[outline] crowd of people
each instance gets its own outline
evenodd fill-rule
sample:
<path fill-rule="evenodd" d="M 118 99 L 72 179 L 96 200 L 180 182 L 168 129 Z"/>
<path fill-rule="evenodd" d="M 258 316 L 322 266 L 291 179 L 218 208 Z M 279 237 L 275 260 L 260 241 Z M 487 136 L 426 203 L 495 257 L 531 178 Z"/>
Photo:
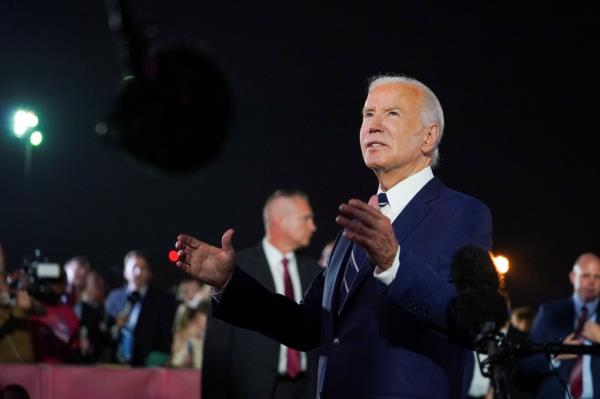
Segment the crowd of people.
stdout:
<path fill-rule="evenodd" d="M 124 286 L 107 291 L 105 280 L 85 256 L 76 256 L 66 261 L 55 276 L 46 277 L 33 281 L 30 274 L 35 272 L 20 269 L 7 275 L 4 265 L 0 271 L 0 293 L 2 300 L 0 308 L 0 363 L 28 363 L 38 362 L 54 364 L 113 364 L 131 366 L 201 367 L 208 306 L 208 287 L 194 278 L 186 278 L 180 283 L 176 293 L 163 292 L 152 284 L 152 273 L 149 260 L 143 252 L 135 250 L 125 254 L 123 265 Z"/>

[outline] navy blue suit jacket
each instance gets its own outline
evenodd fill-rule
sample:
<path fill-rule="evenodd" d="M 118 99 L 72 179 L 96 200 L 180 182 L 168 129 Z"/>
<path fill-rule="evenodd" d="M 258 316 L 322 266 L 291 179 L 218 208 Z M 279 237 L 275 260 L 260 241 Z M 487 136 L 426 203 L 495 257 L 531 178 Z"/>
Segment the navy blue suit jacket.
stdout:
<path fill-rule="evenodd" d="M 271 294 L 237 267 L 215 311 L 215 316 L 236 325 L 256 330 L 290 346 L 305 350 L 318 347 L 320 352 L 318 390 L 320 398 L 464 398 L 466 365 L 473 355 L 452 343 L 451 303 L 457 294 L 451 280 L 450 266 L 453 255 L 465 245 L 475 245 L 488 249 L 491 245 L 491 218 L 489 210 L 482 202 L 447 188 L 435 177 L 423 187 L 394 221 L 393 226 L 400 248 L 400 268 L 391 286 L 385 286 L 373 277 L 373 264 L 367 256 L 340 313 L 336 299 L 342 274 L 349 254 L 350 242 L 338 235 L 328 266 L 312 283 L 299 306 L 283 297 Z M 250 311 L 256 307 L 265 308 L 260 314 Z"/>
<path fill-rule="evenodd" d="M 576 316 L 574 303 L 572 298 L 565 298 L 557 301 L 541 305 L 536 315 L 529 338 L 533 343 L 561 343 L 569 334 L 573 333 Z M 524 372 L 536 374 L 542 377 L 541 385 L 538 392 L 538 398 L 561 399 L 565 397 L 565 389 L 555 374 L 551 372 L 550 363 L 546 355 L 537 355 L 524 359 L 521 363 L 521 367 Z M 600 399 L 600 356 L 593 356 L 591 361 L 594 397 Z M 565 360 L 560 363 L 558 374 L 564 383 L 568 385 L 569 378 L 576 360 Z"/>

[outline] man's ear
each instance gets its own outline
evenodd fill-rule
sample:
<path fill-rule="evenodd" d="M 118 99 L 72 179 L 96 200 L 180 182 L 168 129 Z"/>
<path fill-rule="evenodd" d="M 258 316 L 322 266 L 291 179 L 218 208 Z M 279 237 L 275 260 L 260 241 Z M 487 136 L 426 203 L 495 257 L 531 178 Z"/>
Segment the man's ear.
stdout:
<path fill-rule="evenodd" d="M 572 285 L 575 286 L 576 281 L 576 277 L 577 277 L 575 272 L 574 271 L 570 271 L 572 272 L 569 272 L 569 278 Z"/>
<path fill-rule="evenodd" d="M 424 140 L 421 146 L 421 149 L 423 153 L 427 154 L 434 150 L 440 133 L 439 126 L 436 122 L 429 127 L 427 132 L 424 138 Z"/>

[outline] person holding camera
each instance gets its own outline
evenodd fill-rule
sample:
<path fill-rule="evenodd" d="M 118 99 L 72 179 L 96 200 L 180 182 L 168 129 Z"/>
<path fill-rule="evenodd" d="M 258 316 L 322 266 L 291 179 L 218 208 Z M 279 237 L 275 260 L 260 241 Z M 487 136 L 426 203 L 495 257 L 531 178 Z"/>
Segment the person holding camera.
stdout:
<path fill-rule="evenodd" d="M 78 351 L 79 329 L 79 321 L 75 313 L 70 305 L 62 303 L 61 299 L 65 292 L 66 286 L 66 274 L 58 264 L 45 264 L 45 266 L 55 268 L 58 278 L 47 278 L 41 279 L 38 275 L 39 283 L 34 290 L 34 298 L 43 306 L 43 311 L 34 311 L 30 318 L 32 323 L 33 341 L 37 362 L 52 363 L 65 363 L 74 360 Z"/>
<path fill-rule="evenodd" d="M 32 299 L 29 294 L 25 289 L 11 289 L 7 283 L 5 274 L 0 272 L 0 363 L 21 363 L 34 362 L 35 359 L 31 335 L 31 326 L 28 318 L 28 314 L 32 309 Z"/>

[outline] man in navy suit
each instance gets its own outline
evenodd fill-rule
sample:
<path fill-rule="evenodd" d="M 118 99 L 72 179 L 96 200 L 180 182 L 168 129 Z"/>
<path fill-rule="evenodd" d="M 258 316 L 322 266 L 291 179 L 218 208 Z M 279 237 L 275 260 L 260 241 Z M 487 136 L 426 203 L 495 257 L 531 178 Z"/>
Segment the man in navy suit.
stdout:
<path fill-rule="evenodd" d="M 569 275 L 574 291 L 571 297 L 542 305 L 538 311 L 530 335 L 530 341 L 537 343 L 561 343 L 575 345 L 600 343 L 600 326 L 596 323 L 600 320 L 597 315 L 600 292 L 600 258 L 592 253 L 584 253 L 577 259 Z M 571 396 L 575 399 L 583 398 L 585 399 L 600 398 L 600 356 L 563 354 L 555 357 L 549 361 L 544 355 L 536 355 L 523 360 L 521 365 L 524 371 L 536 374 L 543 379 L 538 393 L 538 398 L 568 398 L 565 387 L 569 388 Z M 554 368 L 559 373 L 553 373 Z"/>
<path fill-rule="evenodd" d="M 176 244 L 180 258 L 178 266 L 214 287 L 215 316 L 233 324 L 258 331 L 289 346 L 304 350 L 318 348 L 320 354 L 317 390 L 319 398 L 464 398 L 467 377 L 466 369 L 472 355 L 454 343 L 458 339 L 451 305 L 456 296 L 456 289 L 451 280 L 450 266 L 453 255 L 465 245 L 475 245 L 487 249 L 491 248 L 491 217 L 488 208 L 478 200 L 447 188 L 431 171 L 439 157 L 438 148 L 443 132 L 444 120 L 442 108 L 434 93 L 419 81 L 401 76 L 384 76 L 372 80 L 363 109 L 360 144 L 365 165 L 374 171 L 379 183 L 377 193 L 368 202 L 352 199 L 341 205 L 336 221 L 344 229 L 338 236 L 328 265 L 309 287 L 301 305 L 270 293 L 235 265 L 231 228 L 222 236 L 222 248 L 213 247 L 189 235 L 180 235 Z"/>

